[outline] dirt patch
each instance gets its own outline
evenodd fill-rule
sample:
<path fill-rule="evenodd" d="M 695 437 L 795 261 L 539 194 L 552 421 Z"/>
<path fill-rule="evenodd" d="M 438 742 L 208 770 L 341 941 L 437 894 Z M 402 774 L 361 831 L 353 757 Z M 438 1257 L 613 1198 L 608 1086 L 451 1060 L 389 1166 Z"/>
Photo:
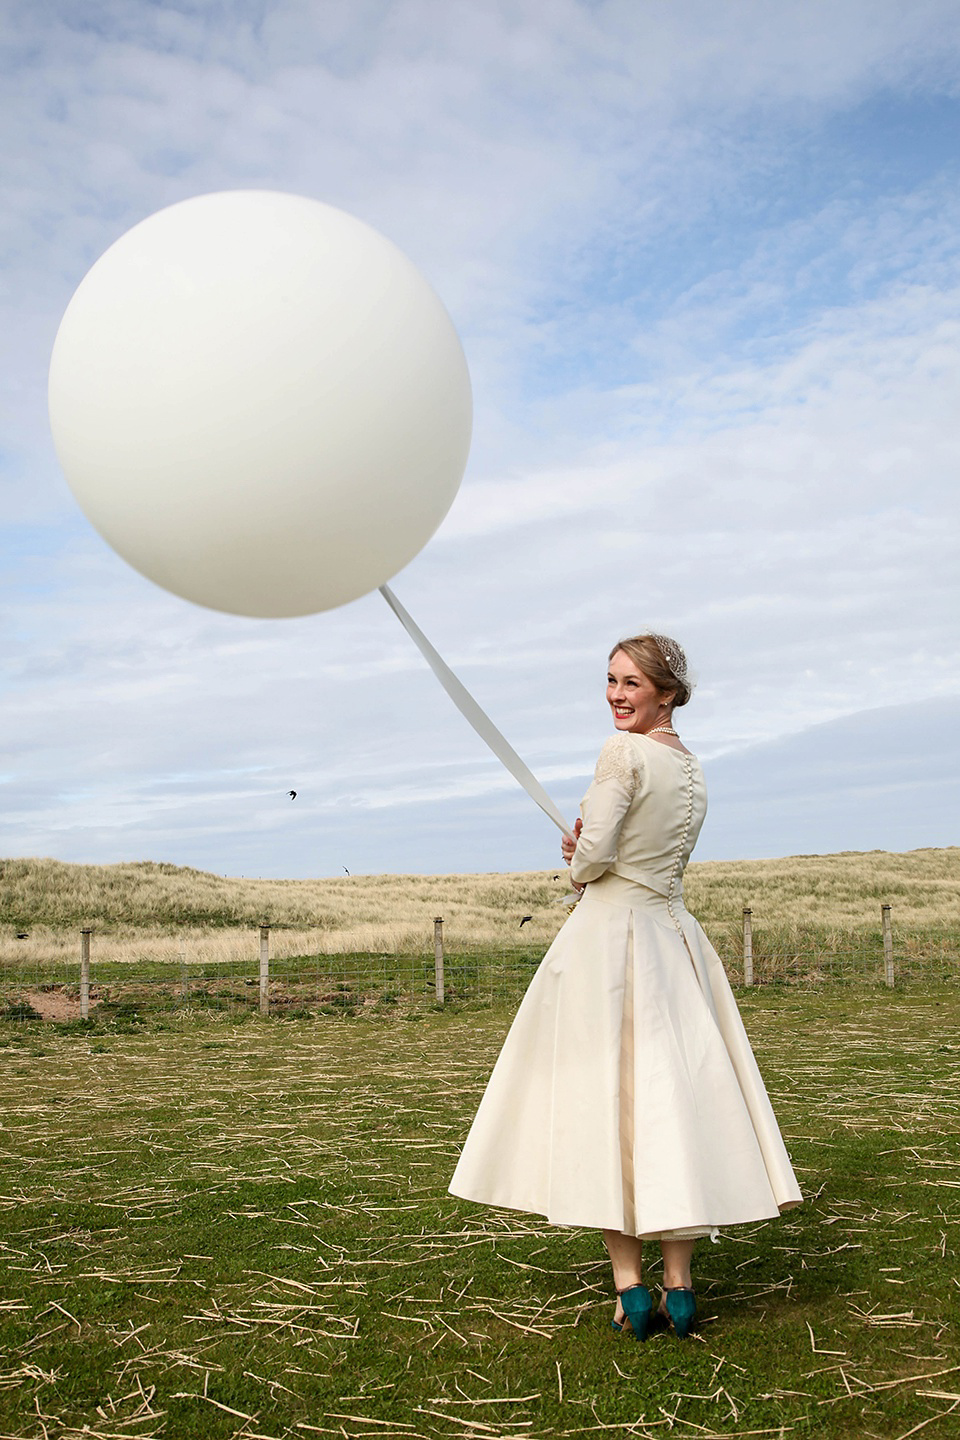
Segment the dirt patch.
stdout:
<path fill-rule="evenodd" d="M 25 1001 L 45 1020 L 59 1022 L 81 1019 L 81 1009 L 79 996 L 72 996 L 62 989 L 49 990 L 32 990 L 24 992 L 21 997 Z M 91 1012 L 102 1002 L 91 993 L 90 1001 Z"/>

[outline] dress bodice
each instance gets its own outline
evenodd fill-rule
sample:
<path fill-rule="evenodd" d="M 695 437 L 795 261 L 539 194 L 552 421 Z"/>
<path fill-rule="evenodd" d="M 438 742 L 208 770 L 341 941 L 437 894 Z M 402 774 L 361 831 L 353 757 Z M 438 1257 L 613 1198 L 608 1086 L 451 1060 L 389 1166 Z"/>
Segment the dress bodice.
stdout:
<path fill-rule="evenodd" d="M 680 893 L 683 874 L 706 814 L 706 787 L 697 758 L 643 735 L 619 731 L 606 742 L 598 760 L 594 778 L 581 805 L 583 827 L 571 864 L 571 877 L 579 884 L 590 882 L 610 872 L 669 898 Z"/>

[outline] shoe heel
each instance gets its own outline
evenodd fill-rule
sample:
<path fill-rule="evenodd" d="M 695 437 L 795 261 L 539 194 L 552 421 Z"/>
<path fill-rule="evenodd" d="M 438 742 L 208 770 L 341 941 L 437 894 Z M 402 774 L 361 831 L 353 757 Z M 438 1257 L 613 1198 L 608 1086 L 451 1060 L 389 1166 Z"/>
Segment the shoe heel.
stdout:
<path fill-rule="evenodd" d="M 695 1293 L 693 1289 L 680 1287 L 666 1290 L 665 1295 L 665 1307 L 678 1339 L 685 1339 L 697 1328 L 696 1324 L 697 1310 Z"/>
<path fill-rule="evenodd" d="M 645 1285 L 636 1285 L 619 1292 L 625 1316 L 629 1321 L 635 1338 L 639 1341 L 645 1341 L 650 1331 L 650 1325 L 653 1308 L 652 1295 Z"/>

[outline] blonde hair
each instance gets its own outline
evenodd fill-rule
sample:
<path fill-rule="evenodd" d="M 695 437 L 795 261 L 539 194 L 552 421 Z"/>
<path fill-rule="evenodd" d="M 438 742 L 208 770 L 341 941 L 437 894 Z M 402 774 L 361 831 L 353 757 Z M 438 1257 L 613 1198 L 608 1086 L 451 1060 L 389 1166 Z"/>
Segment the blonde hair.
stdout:
<path fill-rule="evenodd" d="M 681 647 L 669 637 L 650 634 L 643 634 L 638 636 L 622 639 L 615 645 L 608 658 L 608 664 L 619 651 L 626 654 L 660 692 L 673 695 L 669 703 L 671 709 L 685 705 L 691 697 L 692 688 L 686 677 L 687 672 L 686 657 Z"/>

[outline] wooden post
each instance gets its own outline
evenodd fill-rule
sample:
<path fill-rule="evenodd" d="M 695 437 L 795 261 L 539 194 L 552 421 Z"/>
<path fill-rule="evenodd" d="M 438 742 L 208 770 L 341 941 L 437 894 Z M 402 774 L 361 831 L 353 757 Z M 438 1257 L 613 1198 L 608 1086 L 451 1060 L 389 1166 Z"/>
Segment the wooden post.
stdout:
<path fill-rule="evenodd" d="M 754 978 L 752 936 L 752 909 L 744 907 L 743 912 L 743 959 L 744 981 L 745 986 L 753 986 Z"/>
<path fill-rule="evenodd" d="M 438 1006 L 444 1006 L 445 1000 L 444 961 L 443 938 L 443 917 L 435 917 L 434 922 L 435 981 L 436 1002 Z"/>
<path fill-rule="evenodd" d="M 269 923 L 262 923 L 260 927 L 259 991 L 259 1006 L 260 1014 L 264 1016 L 269 1013 L 269 939 L 270 927 Z"/>
<path fill-rule="evenodd" d="M 89 1018 L 90 970 L 90 941 L 91 931 L 88 927 L 81 930 L 80 992 L 80 1002 L 81 1018 L 85 1020 Z"/>
<path fill-rule="evenodd" d="M 891 920 L 891 906 L 888 902 L 881 905 L 883 943 L 885 972 L 885 980 L 888 987 L 893 988 L 895 983 L 894 961 Z"/>

